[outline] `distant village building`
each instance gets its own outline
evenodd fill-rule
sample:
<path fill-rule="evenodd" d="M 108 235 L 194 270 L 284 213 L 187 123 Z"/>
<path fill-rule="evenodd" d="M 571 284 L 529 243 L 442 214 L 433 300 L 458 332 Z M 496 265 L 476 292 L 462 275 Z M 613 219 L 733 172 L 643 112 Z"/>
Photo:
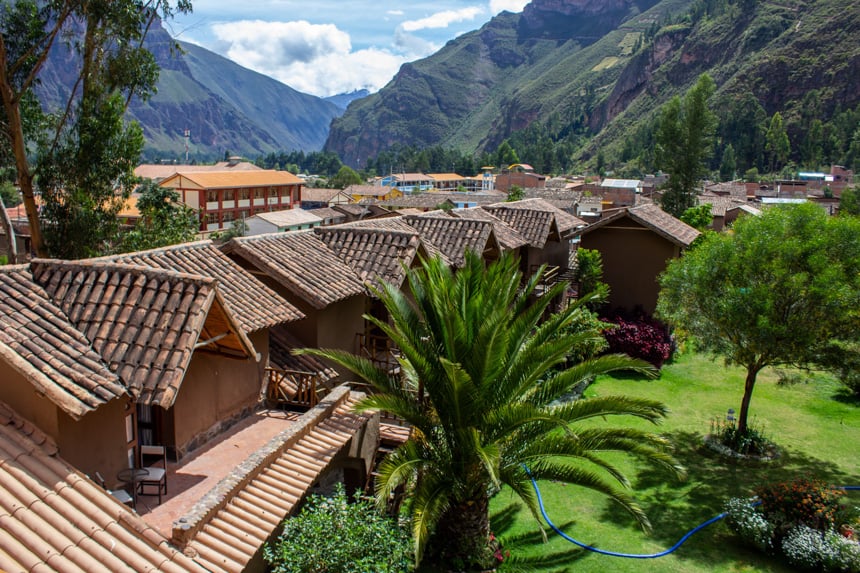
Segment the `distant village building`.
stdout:
<path fill-rule="evenodd" d="M 533 168 L 527 164 L 515 164 L 510 166 L 501 173 L 496 175 L 494 184 L 495 190 L 508 193 L 513 186 L 517 186 L 523 189 L 530 188 L 545 188 L 547 177 L 533 172 Z"/>
<path fill-rule="evenodd" d="M 397 189 L 402 193 L 416 191 L 429 191 L 434 189 L 434 179 L 431 177 L 422 173 L 402 173 L 398 174 L 391 174 L 378 180 L 378 185 L 384 187 L 389 187 Z"/>
<path fill-rule="evenodd" d="M 200 171 L 253 171 L 262 170 L 258 166 L 234 156 L 227 161 L 218 162 L 212 165 L 166 164 L 142 164 L 135 168 L 134 172 L 135 176 L 159 182 L 179 172 Z"/>
<path fill-rule="evenodd" d="M 322 225 L 323 220 L 309 210 L 299 209 L 290 209 L 278 211 L 258 213 L 245 220 L 247 227 L 246 236 L 258 235 L 268 233 L 307 229 Z"/>
<path fill-rule="evenodd" d="M 347 204 L 352 202 L 352 197 L 340 189 L 302 187 L 301 206 L 302 209 L 313 209 L 329 207 L 339 204 Z"/>
<path fill-rule="evenodd" d="M 353 202 L 358 202 L 367 199 L 372 199 L 380 201 L 393 199 L 403 195 L 403 190 L 397 186 L 358 185 L 350 185 L 343 191 L 351 198 Z"/>
<path fill-rule="evenodd" d="M 200 220 L 200 231 L 207 232 L 229 228 L 234 220 L 246 220 L 258 213 L 288 209 L 292 209 L 300 204 L 303 180 L 288 172 L 269 170 L 240 171 L 178 172 L 162 181 L 159 186 L 171 188 L 179 193 L 181 202 L 198 212 Z"/>

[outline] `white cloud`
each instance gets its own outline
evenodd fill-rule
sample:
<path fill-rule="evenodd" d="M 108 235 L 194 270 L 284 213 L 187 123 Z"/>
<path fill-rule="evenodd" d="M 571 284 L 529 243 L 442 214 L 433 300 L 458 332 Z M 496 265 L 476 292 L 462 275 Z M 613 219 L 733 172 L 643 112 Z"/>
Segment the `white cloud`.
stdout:
<path fill-rule="evenodd" d="M 306 21 L 272 22 L 255 20 L 231 22 L 213 25 L 212 29 L 218 41 L 219 51 L 239 64 L 272 77 L 300 91 L 320 96 L 327 96 L 363 88 L 375 91 L 389 81 L 402 63 L 416 57 L 414 53 L 398 54 L 374 47 L 352 51 L 350 35 L 331 24 L 312 24 Z"/>
<path fill-rule="evenodd" d="M 387 10 L 386 14 L 394 16 L 401 16 L 405 15 L 403 10 L 396 9 L 398 10 Z"/>
<path fill-rule="evenodd" d="M 505 10 L 514 13 L 518 13 L 522 11 L 524 7 L 528 4 L 530 0 L 490 0 L 489 5 L 491 14 L 495 15 Z"/>
<path fill-rule="evenodd" d="M 447 28 L 450 24 L 471 20 L 483 13 L 483 9 L 479 7 L 468 7 L 457 10 L 449 10 L 438 12 L 422 19 L 405 21 L 401 25 L 402 29 L 408 32 L 412 32 L 425 29 L 440 28 Z"/>

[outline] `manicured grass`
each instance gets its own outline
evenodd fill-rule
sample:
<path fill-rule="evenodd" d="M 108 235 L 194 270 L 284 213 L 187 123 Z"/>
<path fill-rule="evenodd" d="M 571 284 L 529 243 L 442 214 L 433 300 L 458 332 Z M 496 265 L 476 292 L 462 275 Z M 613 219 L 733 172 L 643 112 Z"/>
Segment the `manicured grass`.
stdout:
<path fill-rule="evenodd" d="M 782 458 L 769 464 L 732 462 L 702 448 L 701 441 L 715 416 L 724 417 L 728 408 L 739 410 L 745 373 L 702 355 L 689 354 L 664 367 L 660 379 L 650 380 L 627 377 L 601 378 L 588 389 L 586 396 L 620 394 L 654 398 L 667 404 L 673 412 L 657 430 L 672 439 L 677 459 L 688 469 L 687 481 L 679 482 L 663 472 L 619 458 L 618 462 L 633 482 L 635 496 L 653 523 L 653 533 L 644 535 L 629 515 L 608 499 L 584 489 L 555 483 L 540 484 L 549 517 L 571 537 L 606 550 L 635 553 L 655 553 L 674 545 L 686 531 L 721 512 L 724 501 L 733 496 L 748 496 L 758 484 L 811 475 L 839 485 L 860 485 L 860 404 L 845 397 L 835 379 L 818 373 L 807 383 L 781 387 L 776 385 L 777 375 L 771 371 L 760 373 L 751 404 L 751 420 L 782 448 Z M 505 490 L 492 500 L 493 529 L 500 536 L 530 535 L 523 545 L 508 543 L 514 554 L 526 557 L 559 556 L 554 564 L 528 566 L 530 571 L 623 572 L 629 571 L 668 572 L 786 572 L 793 570 L 776 560 L 741 546 L 722 521 L 700 531 L 672 555 L 656 559 L 636 560 L 605 556 L 574 549 L 573 545 L 548 529 L 549 543 L 541 543 L 538 526 L 518 500 Z M 860 493 L 853 492 L 850 498 L 860 505 Z M 636 425 L 637 421 L 609 420 Z"/>

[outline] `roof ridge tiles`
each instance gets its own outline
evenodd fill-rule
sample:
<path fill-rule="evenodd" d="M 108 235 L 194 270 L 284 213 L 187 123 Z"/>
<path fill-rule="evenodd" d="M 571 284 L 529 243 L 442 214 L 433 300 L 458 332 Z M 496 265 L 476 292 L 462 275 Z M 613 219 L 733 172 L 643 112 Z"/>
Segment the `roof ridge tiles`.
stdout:
<path fill-rule="evenodd" d="M 43 259 L 35 258 L 30 263 L 34 277 L 39 281 L 39 276 L 43 274 L 47 268 L 53 268 L 62 269 L 68 271 L 91 272 L 100 270 L 124 274 L 129 273 L 134 273 L 150 279 L 162 279 L 175 280 L 208 286 L 218 285 L 219 279 L 198 274 L 189 273 L 158 267 L 152 267 L 139 264 L 88 259 L 71 261 L 56 259 Z"/>

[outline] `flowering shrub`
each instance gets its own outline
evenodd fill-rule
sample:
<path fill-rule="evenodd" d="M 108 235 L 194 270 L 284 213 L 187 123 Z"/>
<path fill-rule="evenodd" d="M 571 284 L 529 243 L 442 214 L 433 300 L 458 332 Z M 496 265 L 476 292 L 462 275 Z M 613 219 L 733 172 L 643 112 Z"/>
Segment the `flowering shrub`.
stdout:
<path fill-rule="evenodd" d="M 642 312 L 632 314 L 618 313 L 608 316 L 605 320 L 616 325 L 616 328 L 605 330 L 603 334 L 609 346 L 609 352 L 623 353 L 635 358 L 646 360 L 658 368 L 672 356 L 672 340 L 667 326 Z"/>
<path fill-rule="evenodd" d="M 821 481 L 802 478 L 791 482 L 783 482 L 762 487 L 755 491 L 761 500 L 761 511 L 778 529 L 778 534 L 801 525 L 823 532 L 836 527 L 835 519 L 840 508 L 839 501 L 844 492 L 832 488 Z"/>
<path fill-rule="evenodd" d="M 831 488 L 822 482 L 814 480 L 801 479 L 762 487 L 757 492 L 761 503 L 755 506 L 751 499 L 735 498 L 728 501 L 725 507 L 727 515 L 726 524 L 746 542 L 764 551 L 781 553 L 790 564 L 801 569 L 839 573 L 860 573 L 860 545 L 857 541 L 839 533 L 836 529 L 837 523 L 853 523 L 851 516 L 855 515 L 856 508 L 840 507 L 839 502 L 842 492 Z"/>
<path fill-rule="evenodd" d="M 726 521 L 730 528 L 748 543 L 762 551 L 769 552 L 772 548 L 772 540 L 774 532 L 774 527 L 752 503 L 751 499 L 733 498 L 726 503 L 725 508 L 727 515 Z"/>
<path fill-rule="evenodd" d="M 792 565 L 802 568 L 814 570 L 820 570 L 822 566 L 822 556 L 827 550 L 823 532 L 806 526 L 800 525 L 788 531 L 782 543 L 782 550 L 787 559 Z"/>

